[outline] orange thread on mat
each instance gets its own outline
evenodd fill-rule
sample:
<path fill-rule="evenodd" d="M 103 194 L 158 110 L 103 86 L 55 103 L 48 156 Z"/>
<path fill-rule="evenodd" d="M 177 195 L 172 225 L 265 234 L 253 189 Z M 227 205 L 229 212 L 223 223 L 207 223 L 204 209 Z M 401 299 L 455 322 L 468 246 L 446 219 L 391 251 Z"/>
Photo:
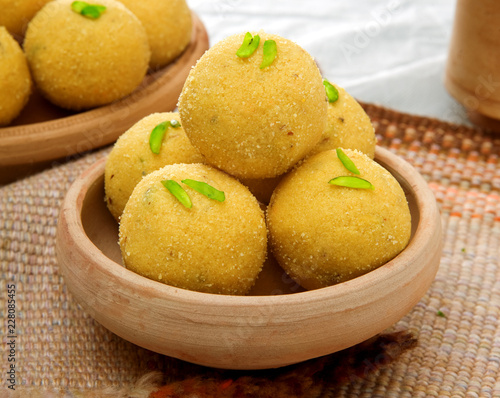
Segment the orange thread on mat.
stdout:
<path fill-rule="evenodd" d="M 226 388 L 230 387 L 233 382 L 233 380 L 232 379 L 228 379 L 223 381 L 220 383 L 220 389 L 223 390 L 228 389 Z"/>
<path fill-rule="evenodd" d="M 149 395 L 149 398 L 170 398 L 176 396 L 174 395 L 175 393 L 173 387 L 172 387 L 168 385 L 162 387 L 158 390 L 153 392 Z"/>

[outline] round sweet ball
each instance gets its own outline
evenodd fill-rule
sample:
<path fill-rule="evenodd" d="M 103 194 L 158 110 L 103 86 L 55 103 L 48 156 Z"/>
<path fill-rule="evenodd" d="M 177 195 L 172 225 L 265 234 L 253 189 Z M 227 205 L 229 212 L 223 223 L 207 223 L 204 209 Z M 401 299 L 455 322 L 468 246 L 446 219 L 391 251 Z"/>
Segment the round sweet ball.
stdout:
<path fill-rule="evenodd" d="M 217 43 L 203 55 L 189 74 L 179 100 L 179 110 L 188 137 L 206 158 L 209 163 L 239 178 L 272 178 L 284 173 L 310 152 L 319 141 L 326 126 L 327 112 L 327 100 L 320 73 L 312 57 L 297 44 L 276 35 L 259 32 L 259 46 L 249 57 L 243 58 L 236 55 L 244 39 L 244 34 L 233 35 Z M 265 41 L 276 42 L 276 56 L 267 67 L 264 61 L 264 51 Z M 266 52 L 265 61 L 272 52 Z"/>
<path fill-rule="evenodd" d="M 198 150 L 191 145 L 182 127 L 178 113 L 155 113 L 145 117 L 135 124 L 118 138 L 106 160 L 105 171 L 105 198 L 108 208 L 116 220 L 119 219 L 134 188 L 144 176 L 167 165 L 178 163 L 202 163 L 204 160 Z M 165 131 L 158 150 L 153 151 L 150 145 L 150 138 L 155 126 L 163 125 Z"/>
<path fill-rule="evenodd" d="M 150 65 L 151 69 L 158 69 L 170 63 L 183 52 L 191 40 L 192 28 L 192 21 L 191 12 L 185 0 L 172 0 L 168 1 L 148 0 L 119 0 L 136 15 L 143 24 L 147 33 L 151 50 L 151 54 Z"/>
<path fill-rule="evenodd" d="M 95 3 L 106 8 L 98 17 L 92 18 L 76 11 L 72 5 L 73 0 L 54 0 L 46 4 L 29 23 L 24 42 L 24 49 L 37 87 L 46 98 L 58 106 L 73 110 L 87 109 L 110 103 L 131 93 L 142 81 L 147 71 L 150 57 L 150 51 L 146 31 L 138 18 L 122 4 L 114 0 L 99 0 Z"/>
<path fill-rule="evenodd" d="M 0 0 L 0 8 L 2 11 L 0 14 L 0 26 L 5 26 L 10 33 L 20 41 L 24 34 L 27 26 L 29 22 L 38 11 L 47 3 L 52 0 Z"/>
<path fill-rule="evenodd" d="M 263 266 L 267 251 L 267 233 L 264 214 L 257 201 L 244 185 L 224 172 L 203 164 L 177 164 L 166 166 L 145 176 L 135 188 L 122 215 L 119 228 L 119 242 L 125 267 L 148 278 L 176 287 L 208 293 L 238 295 L 246 294 L 254 284 Z M 183 192 L 189 199 L 192 206 L 178 199 L 178 191 Z M 216 189 L 218 193 L 214 196 L 210 192 L 200 193 L 205 189 Z M 200 183 L 209 184 L 201 188 L 195 186 Z M 224 197 L 220 199 L 220 191 L 224 192 Z"/>
<path fill-rule="evenodd" d="M 4 27 L 0 26 L 0 125 L 6 125 L 16 118 L 27 103 L 31 92 L 32 82 L 28 65 L 24 54 L 19 45 Z"/>
<path fill-rule="evenodd" d="M 311 151 L 311 155 L 327 150 L 339 148 L 353 149 L 361 151 L 371 158 L 374 158 L 376 143 L 375 131 L 373 126 L 369 117 L 361 106 L 346 90 L 339 86 L 332 83 L 338 92 L 338 100 L 328 103 L 328 116 L 327 127 L 318 145 Z"/>
<path fill-rule="evenodd" d="M 313 289 L 325 287 L 355 278 L 377 268 L 397 256 L 408 244 L 411 232 L 411 216 L 404 192 L 395 178 L 384 168 L 361 152 L 345 149 L 345 154 L 352 160 L 359 171 L 359 177 L 348 171 L 339 159 L 335 150 L 324 151 L 308 159 L 300 166 L 285 176 L 274 192 L 267 210 L 267 221 L 270 234 L 271 249 L 279 263 L 292 278 L 306 289 Z M 371 183 L 372 188 L 353 188 L 351 179 L 347 186 L 334 185 L 329 182 L 339 176 L 358 177 Z"/>

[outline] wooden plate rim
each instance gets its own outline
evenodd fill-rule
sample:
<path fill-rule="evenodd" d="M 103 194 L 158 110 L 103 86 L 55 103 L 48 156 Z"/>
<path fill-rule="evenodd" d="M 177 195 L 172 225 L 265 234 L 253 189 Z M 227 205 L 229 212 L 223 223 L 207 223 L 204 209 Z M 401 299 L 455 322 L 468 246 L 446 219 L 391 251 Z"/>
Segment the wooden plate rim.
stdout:
<path fill-rule="evenodd" d="M 208 47 L 208 37 L 205 27 L 196 13 L 192 12 L 193 28 L 191 42 L 183 53 L 174 61 L 164 68 L 146 76 L 142 84 L 131 94 L 111 104 L 72 115 L 43 122 L 23 125 L 0 128 L 0 167 L 6 166 L 30 164 L 51 160 L 100 147 L 112 142 L 117 139 L 120 133 L 111 130 L 95 132 L 96 124 L 103 123 L 110 126 L 126 119 L 131 113 L 129 106 L 133 104 L 139 106 L 157 93 L 159 87 L 170 84 L 175 85 L 176 81 L 171 81 L 175 76 L 185 70 L 187 65 L 192 66 Z M 80 127 L 76 131 L 70 131 L 75 124 Z M 83 150 L 78 150 L 78 143 L 83 144 Z M 66 147 L 61 143 L 67 143 Z"/>

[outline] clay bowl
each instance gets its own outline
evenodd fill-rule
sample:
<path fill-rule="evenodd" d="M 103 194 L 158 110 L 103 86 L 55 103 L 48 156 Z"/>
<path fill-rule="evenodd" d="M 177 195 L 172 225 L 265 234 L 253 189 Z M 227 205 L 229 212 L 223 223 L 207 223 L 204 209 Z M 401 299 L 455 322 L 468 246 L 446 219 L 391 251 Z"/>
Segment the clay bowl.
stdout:
<path fill-rule="evenodd" d="M 174 111 L 180 93 L 191 68 L 209 47 L 207 32 L 201 20 L 193 12 L 193 29 L 190 43 L 183 53 L 174 61 L 162 69 L 149 73 L 138 88 L 130 95 L 111 104 L 82 112 L 71 112 L 51 104 L 35 91 L 31 95 L 29 102 L 15 121 L 7 127 L 0 127 L 0 183 L 6 183 L 25 176 L 51 164 L 56 159 L 64 160 L 98 147 L 114 142 L 120 135 L 141 118 L 155 112 Z"/>
<path fill-rule="evenodd" d="M 424 295 L 432 282 L 439 266 L 442 242 L 440 216 L 435 199 L 426 182 L 413 167 L 384 148 L 376 148 L 376 160 L 396 177 L 405 191 L 412 215 L 412 238 L 407 248 L 393 260 L 365 275 L 337 285 L 312 291 L 302 291 L 274 264 L 268 262 L 251 296 L 228 296 L 195 292 L 169 286 L 135 274 L 122 266 L 118 244 L 117 225 L 105 206 L 103 182 L 105 158 L 96 163 L 80 176 L 70 188 L 62 206 L 57 229 L 57 255 L 61 272 L 72 295 L 92 317 L 112 332 L 131 342 L 150 350 L 197 364 L 230 369 L 260 369 L 284 366 L 338 351 L 361 342 L 381 332 L 401 319 Z"/>

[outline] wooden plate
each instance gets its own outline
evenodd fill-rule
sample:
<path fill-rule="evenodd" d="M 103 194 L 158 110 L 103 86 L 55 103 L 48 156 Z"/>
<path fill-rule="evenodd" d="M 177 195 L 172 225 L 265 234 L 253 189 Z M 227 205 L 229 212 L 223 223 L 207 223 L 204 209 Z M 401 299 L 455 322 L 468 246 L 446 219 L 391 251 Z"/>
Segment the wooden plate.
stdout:
<path fill-rule="evenodd" d="M 112 143 L 133 124 L 145 116 L 155 112 L 166 112 L 175 109 L 180 92 L 191 68 L 208 48 L 209 44 L 207 32 L 201 20 L 193 13 L 193 30 L 190 44 L 177 60 L 160 70 L 147 75 L 141 85 L 130 95 L 109 105 L 78 113 L 71 112 L 55 106 L 43 99 L 38 92 L 33 93 L 28 104 L 12 125 L 0 129 L 0 183 L 5 183 L 24 176 L 43 167 L 50 165 L 52 160 L 59 159 L 66 160 L 92 149 Z"/>
<path fill-rule="evenodd" d="M 375 159 L 397 178 L 406 193 L 412 216 L 412 238 L 407 248 L 394 259 L 368 274 L 334 286 L 311 291 L 300 291 L 275 264 L 267 263 L 251 296 L 230 296 L 195 292 L 173 287 L 142 277 L 123 267 L 118 242 L 117 225 L 107 209 L 103 197 L 105 159 L 98 162 L 77 179 L 68 192 L 61 209 L 57 232 L 57 253 L 60 269 L 68 289 L 89 314 L 105 327 L 125 339 L 147 349 L 195 363 L 215 367 L 237 369 L 257 369 L 279 367 L 335 352 L 366 340 L 394 324 L 410 311 L 426 292 L 435 277 L 441 256 L 441 223 L 436 201 L 425 180 L 410 165 L 387 150 L 377 147 Z"/>

